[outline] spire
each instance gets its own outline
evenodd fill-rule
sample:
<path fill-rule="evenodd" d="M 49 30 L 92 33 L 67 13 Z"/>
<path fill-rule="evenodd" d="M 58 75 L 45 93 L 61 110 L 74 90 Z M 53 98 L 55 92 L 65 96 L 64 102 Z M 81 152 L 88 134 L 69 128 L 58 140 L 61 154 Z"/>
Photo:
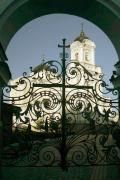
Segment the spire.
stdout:
<path fill-rule="evenodd" d="M 43 71 L 43 67 L 46 68 L 45 64 L 44 66 L 45 60 L 45 56 L 46 55 L 42 54 L 41 59 L 41 64 L 37 66 L 33 69 L 33 72 L 37 73 L 38 72 Z"/>
<path fill-rule="evenodd" d="M 81 32 L 83 32 L 83 25 L 85 24 L 81 23 L 81 28 L 82 26 Z"/>
<path fill-rule="evenodd" d="M 81 23 L 81 30 L 80 34 L 74 41 L 84 42 L 82 41 L 85 39 L 91 39 L 85 35 L 84 30 L 84 25 L 85 24 Z"/>
<path fill-rule="evenodd" d="M 46 63 L 45 62 L 45 55 L 43 53 L 42 58 L 42 64 Z"/>
<path fill-rule="evenodd" d="M 81 31 L 80 36 L 84 36 L 85 34 L 83 30 L 83 25 L 85 24 L 81 23 Z"/>

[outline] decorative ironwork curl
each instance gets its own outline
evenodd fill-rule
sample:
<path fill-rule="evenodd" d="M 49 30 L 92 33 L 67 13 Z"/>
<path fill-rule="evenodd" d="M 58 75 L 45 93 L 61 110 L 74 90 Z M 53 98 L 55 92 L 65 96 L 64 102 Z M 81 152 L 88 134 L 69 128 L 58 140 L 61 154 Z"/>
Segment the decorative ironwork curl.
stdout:
<path fill-rule="evenodd" d="M 43 65 L 43 69 L 46 69 L 45 74 L 45 76 L 48 82 L 51 83 L 57 83 L 57 84 L 61 83 L 62 79 L 62 65 L 57 61 L 49 61 L 47 62 Z"/>

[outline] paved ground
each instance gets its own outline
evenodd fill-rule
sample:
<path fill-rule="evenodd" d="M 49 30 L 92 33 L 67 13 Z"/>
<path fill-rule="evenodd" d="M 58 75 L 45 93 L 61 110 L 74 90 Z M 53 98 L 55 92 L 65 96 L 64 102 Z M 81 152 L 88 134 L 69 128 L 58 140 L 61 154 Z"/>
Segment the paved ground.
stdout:
<path fill-rule="evenodd" d="M 2 170 L 2 178 L 0 178 L 0 180 L 120 180 L 120 166 L 114 165 L 110 165 L 112 166 L 87 166 L 73 167 L 69 168 L 67 172 L 63 172 L 60 167 L 45 167 L 47 168 L 41 167 L 3 167 Z M 108 139 L 108 140 L 105 145 L 110 146 L 113 140 L 111 139 L 111 135 Z M 84 139 L 86 135 L 85 135 L 76 140 L 75 143 L 79 144 L 79 141 L 84 140 Z M 89 137 L 91 141 L 92 140 L 94 135 L 92 135 Z M 101 146 L 96 147 L 100 150 L 101 148 Z M 103 156 L 103 154 L 100 155 Z"/>
<path fill-rule="evenodd" d="M 68 172 L 64 172 L 59 168 L 53 167 L 55 168 L 42 168 L 38 167 L 20 168 L 16 168 L 12 167 L 8 168 L 4 168 L 2 169 L 3 175 L 1 180 L 120 180 L 120 167 L 116 166 L 112 166 L 106 167 L 108 166 L 91 167 L 91 166 L 89 167 L 80 167 L 74 168 L 76 167 L 69 168 Z"/>

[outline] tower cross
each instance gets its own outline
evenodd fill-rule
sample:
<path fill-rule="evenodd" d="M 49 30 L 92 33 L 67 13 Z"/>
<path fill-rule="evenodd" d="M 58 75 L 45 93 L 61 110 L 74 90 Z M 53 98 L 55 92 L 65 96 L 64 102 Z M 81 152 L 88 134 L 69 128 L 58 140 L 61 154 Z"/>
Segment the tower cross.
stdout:
<path fill-rule="evenodd" d="M 70 47 L 70 45 L 66 45 L 65 41 L 66 43 L 66 39 L 61 40 L 63 41 L 63 44 L 61 45 L 58 44 L 59 49 L 60 48 L 63 48 L 63 60 L 65 60 L 65 54 L 66 56 L 65 49 Z"/>
<path fill-rule="evenodd" d="M 46 55 L 42 54 L 42 64 L 46 63 L 45 62 L 45 56 Z"/>
<path fill-rule="evenodd" d="M 85 24 L 81 23 L 81 30 L 83 33 L 83 25 Z"/>

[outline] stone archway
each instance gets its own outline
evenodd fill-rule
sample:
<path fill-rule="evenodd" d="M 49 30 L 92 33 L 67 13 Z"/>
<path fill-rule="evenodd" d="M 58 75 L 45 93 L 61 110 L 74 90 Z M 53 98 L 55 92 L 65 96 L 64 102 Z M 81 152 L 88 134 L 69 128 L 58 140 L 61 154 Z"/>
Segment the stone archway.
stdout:
<path fill-rule="evenodd" d="M 71 1 L 63 1 L 65 0 L 57 1 L 53 0 L 52 2 L 48 0 L 41 1 L 35 0 L 37 1 L 31 0 L 19 0 L 13 1 L 15 0 L 9 1 L 7 0 L 2 3 L 1 1 L 1 8 L 0 29 L 0 39 L 5 49 L 6 49 L 7 46 L 10 40 L 17 31 L 25 24 L 33 19 L 47 14 L 56 13 L 63 13 L 70 14 L 82 17 L 92 22 L 102 29 L 108 36 L 111 40 L 116 49 L 117 53 L 118 53 L 118 57 L 120 57 L 120 47 L 119 39 L 120 17 L 120 9 L 119 4 L 117 4 L 112 0 L 106 2 L 105 0 L 85 0 L 77 1 L 79 0 Z"/>
<path fill-rule="evenodd" d="M 120 10 L 119 3 L 117 6 L 114 2 L 114 0 L 109 0 L 107 3 L 106 0 L 74 0 L 74 5 L 72 0 L 65 0 L 67 1 L 62 0 L 60 1 L 52 0 L 52 2 L 48 0 L 5 0 L 2 2 L 0 2 L 0 40 L 2 43 L 4 47 L 5 50 L 9 42 L 14 35 L 23 25 L 32 20 L 36 18 L 47 14 L 56 13 L 65 13 L 82 17 L 94 23 L 99 27 L 106 33 L 113 43 L 114 47 L 115 47 L 119 57 L 120 59 L 120 46 L 119 39 L 120 33 L 119 35 L 120 21 Z M 13 173 L 15 174 L 18 178 L 18 174 L 22 174 L 23 173 L 18 173 L 18 171 Z M 30 175 L 27 170 L 27 174 L 25 171 L 23 176 L 22 177 L 26 175 Z M 35 177 L 37 173 L 39 176 L 37 169 L 35 175 Z M 13 180 L 13 175 L 11 177 Z"/>

